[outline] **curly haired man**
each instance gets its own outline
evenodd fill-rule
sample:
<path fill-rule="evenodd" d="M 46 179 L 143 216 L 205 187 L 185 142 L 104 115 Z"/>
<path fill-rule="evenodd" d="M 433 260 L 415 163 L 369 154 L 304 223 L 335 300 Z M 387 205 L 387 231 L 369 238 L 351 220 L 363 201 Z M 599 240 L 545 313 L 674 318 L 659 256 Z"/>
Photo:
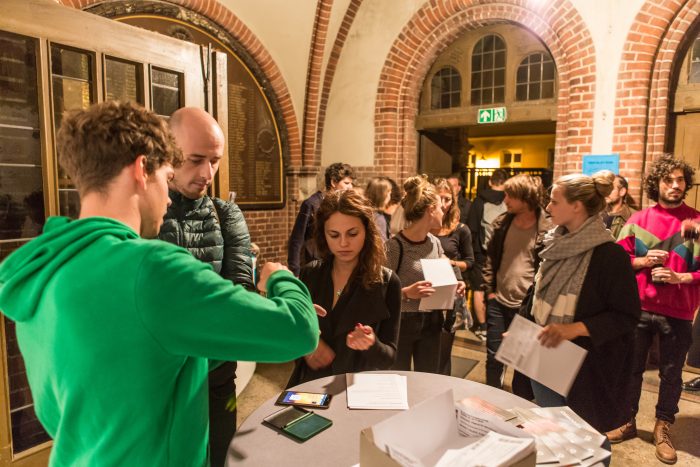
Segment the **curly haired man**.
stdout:
<path fill-rule="evenodd" d="M 700 213 L 683 202 L 688 191 L 692 188 L 694 170 L 683 161 L 667 155 L 653 163 L 643 185 L 647 196 L 658 204 L 632 214 L 620 233 L 618 242 L 629 253 L 636 276 L 642 311 L 640 321 L 636 329 L 633 356 L 633 372 L 630 386 L 631 410 L 630 422 L 606 434 L 613 444 L 637 436 L 635 416 L 638 411 L 643 375 L 649 349 L 654 335 L 658 335 L 660 350 L 660 382 L 654 436 L 657 459 L 672 465 L 678 459 L 670 437 L 670 426 L 674 423 L 682 388 L 681 372 L 691 341 L 691 328 L 694 312 L 700 304 L 700 246 L 691 240 L 683 239 L 681 225 L 687 219 L 700 220 Z"/>

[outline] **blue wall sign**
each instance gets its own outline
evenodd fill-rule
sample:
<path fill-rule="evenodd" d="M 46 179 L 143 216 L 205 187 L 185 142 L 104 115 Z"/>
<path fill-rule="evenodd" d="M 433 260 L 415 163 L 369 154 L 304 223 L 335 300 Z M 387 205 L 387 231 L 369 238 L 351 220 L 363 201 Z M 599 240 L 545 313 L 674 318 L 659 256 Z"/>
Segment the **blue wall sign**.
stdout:
<path fill-rule="evenodd" d="M 619 154 L 612 154 L 608 155 L 583 155 L 583 167 L 582 172 L 586 175 L 591 175 L 596 172 L 602 170 L 610 170 L 615 174 L 619 174 Z"/>

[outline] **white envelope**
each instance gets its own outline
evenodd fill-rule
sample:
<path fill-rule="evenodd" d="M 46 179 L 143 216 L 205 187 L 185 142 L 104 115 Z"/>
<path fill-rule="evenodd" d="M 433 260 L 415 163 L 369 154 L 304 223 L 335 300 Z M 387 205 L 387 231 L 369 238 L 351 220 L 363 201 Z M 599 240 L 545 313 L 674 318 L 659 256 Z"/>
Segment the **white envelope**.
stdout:
<path fill-rule="evenodd" d="M 421 264 L 425 280 L 431 282 L 432 286 L 435 290 L 435 293 L 429 297 L 422 298 L 419 305 L 419 310 L 448 310 L 453 308 L 457 284 L 457 280 L 454 271 L 447 258 L 441 258 L 437 259 L 421 259 Z"/>

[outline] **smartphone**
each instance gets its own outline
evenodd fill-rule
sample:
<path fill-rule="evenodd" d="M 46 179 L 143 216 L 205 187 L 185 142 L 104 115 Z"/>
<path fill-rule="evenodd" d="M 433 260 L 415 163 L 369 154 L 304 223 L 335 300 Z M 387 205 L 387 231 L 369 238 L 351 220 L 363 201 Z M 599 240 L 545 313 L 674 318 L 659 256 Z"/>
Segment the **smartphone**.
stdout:
<path fill-rule="evenodd" d="M 329 406 L 331 398 L 331 394 L 319 393 L 315 393 L 291 391 L 288 390 L 281 393 L 276 402 L 277 405 L 289 405 L 307 407 L 322 409 L 327 409 Z"/>

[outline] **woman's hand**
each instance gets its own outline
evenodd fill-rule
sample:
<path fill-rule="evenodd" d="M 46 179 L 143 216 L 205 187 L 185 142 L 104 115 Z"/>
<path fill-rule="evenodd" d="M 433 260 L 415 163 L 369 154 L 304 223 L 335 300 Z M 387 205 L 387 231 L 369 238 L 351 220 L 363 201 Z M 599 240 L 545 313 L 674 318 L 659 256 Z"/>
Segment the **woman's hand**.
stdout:
<path fill-rule="evenodd" d="M 424 281 L 418 281 L 402 289 L 403 293 L 407 298 L 412 299 L 420 299 L 431 295 L 436 291 L 432 287 L 431 282 L 423 280 Z"/>
<path fill-rule="evenodd" d="M 464 297 L 466 288 L 466 285 L 464 281 L 458 281 L 457 283 L 456 294 L 461 297 Z"/>
<path fill-rule="evenodd" d="M 372 327 L 363 325 L 358 323 L 355 328 L 346 337 L 346 345 L 351 349 L 361 351 L 365 351 L 374 345 L 377 340 Z"/>
<path fill-rule="evenodd" d="M 304 356 L 304 358 L 307 364 L 311 369 L 316 370 L 328 367 L 335 358 L 335 352 L 321 339 L 320 339 L 316 350 L 311 354 Z"/>
<path fill-rule="evenodd" d="M 542 329 L 538 335 L 538 339 L 541 344 L 546 347 L 553 348 L 557 347 L 563 340 L 572 340 L 580 336 L 588 336 L 589 334 L 585 325 L 581 322 L 575 322 L 577 323 L 561 324 L 549 324 Z"/>

